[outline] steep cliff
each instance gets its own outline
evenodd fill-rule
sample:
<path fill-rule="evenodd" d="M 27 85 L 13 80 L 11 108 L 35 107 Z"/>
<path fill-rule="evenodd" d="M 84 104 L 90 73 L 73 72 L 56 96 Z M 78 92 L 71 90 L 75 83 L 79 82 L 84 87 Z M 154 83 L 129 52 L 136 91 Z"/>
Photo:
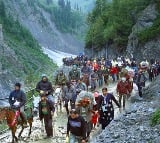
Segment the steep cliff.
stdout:
<path fill-rule="evenodd" d="M 159 59 L 160 49 L 160 35 L 155 36 L 153 39 L 147 39 L 145 42 L 141 41 L 140 40 L 139 33 L 143 32 L 144 30 L 148 29 L 153 26 L 156 19 L 158 19 L 158 15 L 159 15 L 156 4 L 151 4 L 145 8 L 141 13 L 138 19 L 137 20 L 136 24 L 134 25 L 132 29 L 132 33 L 129 35 L 128 40 L 127 51 L 128 53 L 133 55 L 136 58 L 141 59 L 145 58 L 150 59 L 154 58 Z M 150 36 L 153 33 L 149 33 Z"/>

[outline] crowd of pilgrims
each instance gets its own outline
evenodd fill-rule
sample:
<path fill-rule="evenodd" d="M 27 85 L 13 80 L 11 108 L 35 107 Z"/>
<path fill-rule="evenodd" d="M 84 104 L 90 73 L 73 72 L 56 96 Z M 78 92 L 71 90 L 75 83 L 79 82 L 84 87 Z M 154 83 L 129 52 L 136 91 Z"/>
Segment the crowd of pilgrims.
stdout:
<path fill-rule="evenodd" d="M 52 118 L 54 118 L 54 113 L 56 109 L 54 104 L 63 105 L 66 111 L 66 118 L 68 118 L 67 129 L 66 142 L 74 143 L 77 141 L 80 143 L 87 143 L 90 136 L 91 131 L 100 126 L 102 130 L 114 119 L 114 104 L 118 107 L 120 112 L 125 109 L 126 100 L 130 98 L 133 89 L 136 89 L 141 100 L 143 96 L 143 87 L 145 87 L 145 83 L 147 80 L 152 81 L 160 72 L 160 63 L 156 60 L 153 59 L 149 61 L 145 60 L 138 63 L 134 58 L 120 57 L 110 60 L 103 58 L 88 59 L 87 57 L 82 55 L 75 58 L 70 57 L 63 59 L 64 64 L 63 68 L 66 68 L 66 66 L 71 66 L 70 70 L 68 74 L 64 73 L 63 69 L 59 70 L 54 80 L 55 82 L 55 86 L 53 86 L 46 75 L 42 75 L 42 79 L 37 83 L 36 87 L 36 91 L 39 92 L 40 97 L 39 106 L 39 119 L 44 120 L 46 132 L 47 136 L 44 138 L 51 138 L 53 135 Z M 15 83 L 15 89 L 10 95 L 9 102 L 13 108 L 16 107 L 22 109 L 26 101 L 25 93 L 19 88 L 21 87 L 19 83 Z M 117 97 L 108 91 L 107 86 L 111 84 L 116 87 L 116 91 Z M 60 88 L 62 92 L 59 95 L 57 103 L 55 103 L 55 96 L 54 91 L 56 88 Z M 25 120 L 24 113 L 22 115 L 24 122 Z M 20 104 L 16 104 L 18 100 Z M 22 114 L 25 111 L 21 110 Z"/>

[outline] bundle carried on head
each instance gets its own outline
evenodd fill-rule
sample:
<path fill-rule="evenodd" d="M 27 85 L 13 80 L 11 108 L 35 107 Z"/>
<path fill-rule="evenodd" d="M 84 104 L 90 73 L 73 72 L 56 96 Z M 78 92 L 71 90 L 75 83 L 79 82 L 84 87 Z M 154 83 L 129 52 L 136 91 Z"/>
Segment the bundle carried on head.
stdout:
<path fill-rule="evenodd" d="M 80 99 L 79 102 L 79 106 L 86 107 L 90 104 L 90 99 L 86 97 L 84 97 Z"/>

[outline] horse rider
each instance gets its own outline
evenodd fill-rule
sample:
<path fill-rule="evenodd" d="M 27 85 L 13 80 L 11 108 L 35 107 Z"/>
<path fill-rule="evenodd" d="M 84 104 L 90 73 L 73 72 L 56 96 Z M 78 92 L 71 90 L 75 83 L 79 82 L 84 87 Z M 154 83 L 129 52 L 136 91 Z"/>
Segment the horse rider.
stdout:
<path fill-rule="evenodd" d="M 82 68 L 81 71 L 83 77 L 83 81 L 87 84 L 86 85 L 88 89 L 89 83 L 90 74 L 92 73 L 91 67 L 90 69 L 89 65 L 88 67 L 86 63 L 84 63 Z M 86 81 L 87 82 L 85 82 L 85 81 Z"/>
<path fill-rule="evenodd" d="M 80 72 L 77 68 L 77 65 L 74 64 L 72 69 L 69 73 L 69 81 L 73 82 L 71 81 L 78 81 L 76 80 L 80 79 Z"/>
<path fill-rule="evenodd" d="M 21 84 L 20 83 L 16 83 L 15 85 L 15 89 L 10 93 L 9 99 L 9 103 L 12 109 L 15 109 L 20 111 L 20 116 L 22 120 L 23 124 L 24 129 L 25 128 L 28 127 L 27 123 L 27 119 L 25 113 L 24 114 L 24 109 L 26 102 L 27 102 L 25 93 L 19 88 L 21 88 Z"/>
<path fill-rule="evenodd" d="M 55 84 L 55 85 L 62 86 L 62 89 L 65 84 L 66 84 L 67 78 L 63 72 L 63 70 L 59 70 L 58 74 L 56 75 Z"/>
<path fill-rule="evenodd" d="M 40 93 L 40 95 L 43 94 L 45 94 L 48 100 L 49 100 L 54 104 L 53 92 L 53 88 L 51 82 L 50 83 L 46 75 L 44 74 L 43 73 L 41 81 L 38 82 L 36 86 L 36 91 Z"/>

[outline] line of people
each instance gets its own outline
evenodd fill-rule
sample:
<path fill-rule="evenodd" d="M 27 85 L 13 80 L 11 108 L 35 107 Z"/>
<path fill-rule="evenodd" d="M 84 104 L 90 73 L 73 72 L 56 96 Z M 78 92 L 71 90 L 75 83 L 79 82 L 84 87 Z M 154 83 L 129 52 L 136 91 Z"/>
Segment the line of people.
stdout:
<path fill-rule="evenodd" d="M 64 102 L 64 106 L 66 109 L 68 119 L 67 128 L 67 136 L 70 136 L 70 143 L 72 143 L 76 140 L 83 143 L 87 141 L 93 127 L 98 121 L 101 125 L 103 130 L 114 118 L 114 110 L 112 102 L 115 102 L 118 107 L 121 111 L 122 106 L 121 101 L 123 98 L 123 107 L 125 110 L 125 105 L 126 99 L 130 97 L 133 87 L 134 82 L 137 85 L 140 97 L 142 97 L 143 88 L 147 79 L 146 73 L 148 73 L 150 81 L 160 73 L 160 64 L 156 61 L 148 63 L 147 61 L 144 61 L 139 64 L 137 64 L 135 60 L 126 58 L 126 59 L 118 57 L 117 60 L 108 61 L 103 58 L 99 61 L 100 60 L 87 61 L 80 66 L 74 65 L 67 75 L 61 70 L 57 73 L 55 80 L 55 85 L 62 87 L 62 102 Z M 41 98 L 39 104 L 39 116 L 40 120 L 44 119 L 45 127 L 47 135 L 46 138 L 49 138 L 53 136 L 52 117 L 55 111 L 53 94 L 54 90 L 52 84 L 48 79 L 46 75 L 43 75 L 41 81 L 38 82 L 36 86 L 36 91 L 40 93 Z M 20 85 L 19 83 L 15 85 L 15 91 L 12 92 L 9 98 L 9 102 L 11 105 L 11 107 L 22 108 L 26 102 L 26 97 L 24 93 L 20 89 Z M 100 88 L 101 86 L 109 84 L 109 78 L 111 77 L 113 83 L 117 84 L 116 89 L 119 98 L 118 102 L 113 95 L 109 93 L 106 87 L 102 88 L 102 94 L 98 94 L 98 96 L 94 96 L 97 86 L 97 80 Z M 25 119 L 22 109 L 22 117 L 24 121 Z M 81 67 L 79 71 L 78 66 Z M 70 108 L 68 107 L 70 102 Z"/>

